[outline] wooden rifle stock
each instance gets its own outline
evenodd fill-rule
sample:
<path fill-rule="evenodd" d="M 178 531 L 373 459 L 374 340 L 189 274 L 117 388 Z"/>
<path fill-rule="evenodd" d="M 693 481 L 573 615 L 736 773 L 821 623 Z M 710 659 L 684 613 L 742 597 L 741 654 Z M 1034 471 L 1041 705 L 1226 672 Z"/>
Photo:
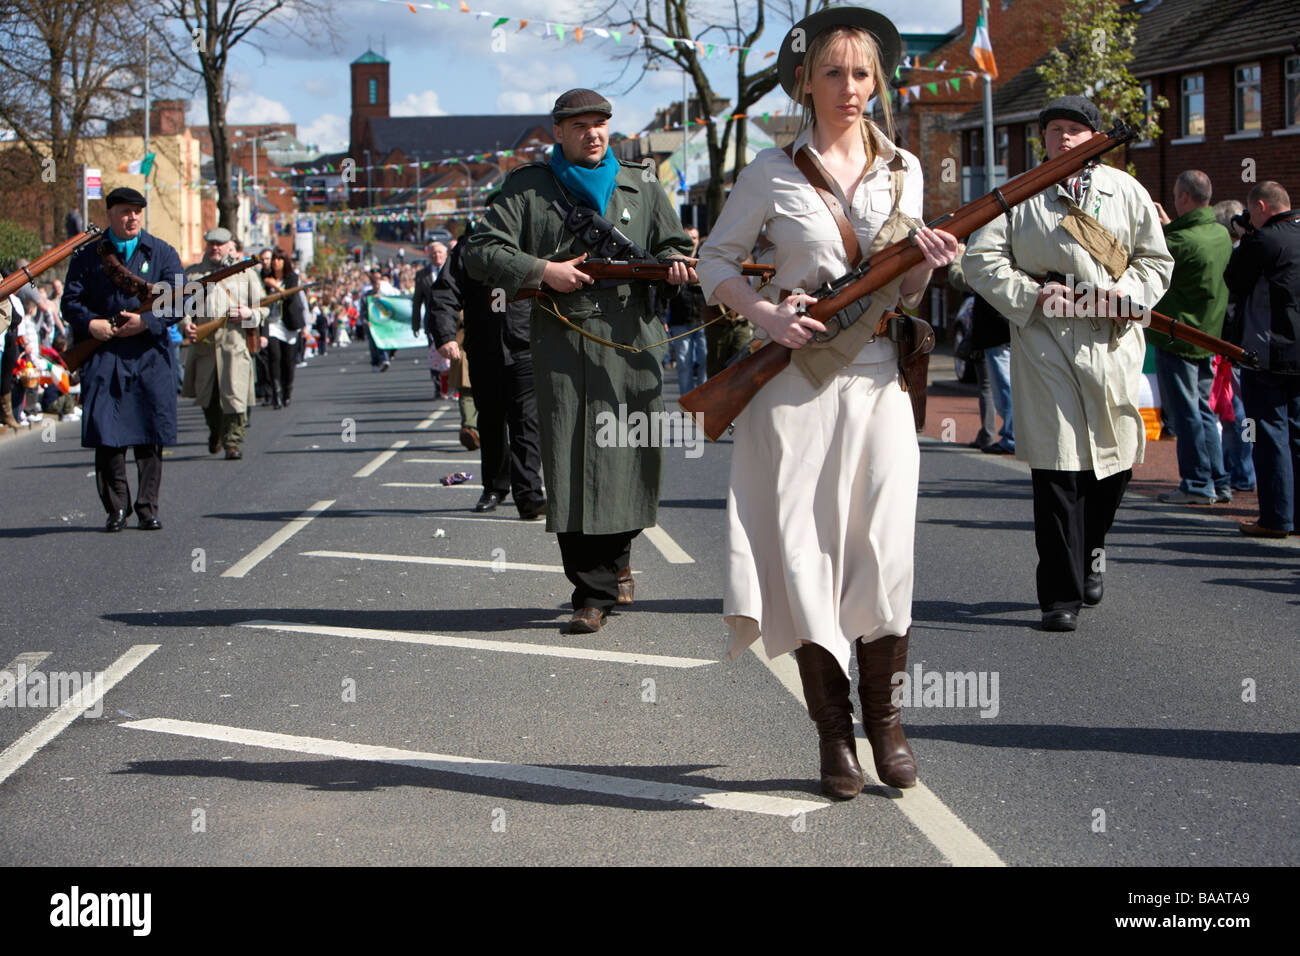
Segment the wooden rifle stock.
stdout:
<path fill-rule="evenodd" d="M 982 197 L 928 224 L 932 228 L 941 228 L 961 240 L 1016 205 L 1053 186 L 1083 168 L 1089 161 L 1135 137 L 1134 129 L 1118 121 L 1110 131 L 1096 133 L 1084 143 L 1012 179 Z M 702 418 L 704 433 L 715 442 L 763 385 L 790 364 L 791 349 L 771 341 L 678 399 L 682 408 Z M 925 259 L 909 237 L 887 246 L 844 276 L 811 293 L 820 300 L 808 307 L 807 313 L 823 323 L 849 305 L 883 287 Z"/>
<path fill-rule="evenodd" d="M 596 280 L 619 279 L 634 279 L 644 281 L 662 281 L 667 279 L 668 270 L 673 261 L 589 259 L 577 265 L 578 269 Z M 745 263 L 740 267 L 744 276 L 770 278 L 775 272 L 775 266 L 753 263 Z M 543 289 L 521 289 L 513 301 L 536 297 L 551 290 Z M 699 259 L 684 258 L 676 261 L 683 261 L 690 266 L 697 264 Z"/>
<path fill-rule="evenodd" d="M 91 337 L 74 344 L 60 355 L 70 371 L 77 371 L 104 342 Z M 205 285 L 217 282 L 236 274 L 260 262 L 259 257 L 251 257 L 202 277 L 198 280 Z M 143 278 L 131 276 L 141 283 L 143 294 L 136 295 L 140 303 L 136 308 L 141 314 L 150 310 L 153 302 L 162 291 L 157 286 L 166 284 L 156 283 L 150 286 Z M 112 323 L 115 328 L 124 324 L 119 316 L 103 317 Z M 209 334 L 224 318 L 203 325 L 209 328 Z"/>
<path fill-rule="evenodd" d="M 0 281 L 0 300 L 8 297 L 37 276 L 67 258 L 83 245 L 100 235 L 100 230 L 92 225 L 88 229 L 62 243 L 33 261 L 29 265 L 18 270 Z"/>

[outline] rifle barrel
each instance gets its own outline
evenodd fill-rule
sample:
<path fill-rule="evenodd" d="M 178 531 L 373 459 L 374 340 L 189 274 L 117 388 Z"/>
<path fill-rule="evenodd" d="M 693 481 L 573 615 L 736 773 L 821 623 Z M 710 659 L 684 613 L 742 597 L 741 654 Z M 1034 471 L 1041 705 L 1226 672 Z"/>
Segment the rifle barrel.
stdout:
<path fill-rule="evenodd" d="M 100 235 L 100 230 L 92 225 L 88 229 L 69 239 L 40 256 L 23 269 L 17 271 L 0 281 L 0 298 L 5 298 L 19 289 L 37 276 L 69 256 L 82 245 Z"/>

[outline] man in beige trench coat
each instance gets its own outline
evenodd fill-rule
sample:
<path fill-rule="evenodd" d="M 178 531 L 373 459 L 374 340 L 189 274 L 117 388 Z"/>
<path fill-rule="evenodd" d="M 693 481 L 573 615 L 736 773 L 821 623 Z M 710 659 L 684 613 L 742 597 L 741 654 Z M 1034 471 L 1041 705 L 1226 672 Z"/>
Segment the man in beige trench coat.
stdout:
<path fill-rule="evenodd" d="M 1101 603 L 1104 542 L 1135 464 L 1143 460 L 1145 432 L 1138 405 L 1146 338 L 1139 323 L 1106 317 L 1117 298 L 1125 301 L 1119 308 L 1151 308 L 1166 292 L 1174 269 L 1154 204 L 1143 186 L 1125 173 L 1098 163 L 1012 209 L 972 235 L 961 264 L 967 283 L 1011 322 L 1013 406 L 1016 410 L 1016 455 L 1032 469 L 1036 545 L 1038 550 L 1037 587 L 1044 630 L 1074 631 L 1081 606 Z M 1099 110 L 1083 96 L 1054 99 L 1039 116 L 1049 160 L 1089 139 L 1102 123 Z M 1047 280 L 1048 273 L 1063 274 L 1076 290 L 1082 282 L 1106 295 L 1087 296 L 1076 303 L 1063 284 Z M 1092 219 L 1114 238 L 1112 242 L 1079 224 L 1082 217 Z"/>
<path fill-rule="evenodd" d="M 195 342 L 195 324 L 188 319 L 181 332 L 189 341 L 182 395 L 194 398 L 203 409 L 209 430 L 209 452 L 215 454 L 224 446 L 226 460 L 242 459 L 241 445 L 245 436 L 248 409 L 255 401 L 255 380 L 254 361 L 247 344 L 246 328 L 264 325 L 269 309 L 258 304 L 266 294 L 255 269 L 247 269 L 210 287 L 204 300 L 207 305 L 200 322 L 228 313 L 232 319 L 201 342 Z M 198 278 L 225 266 L 234 249 L 233 238 L 228 230 L 218 227 L 205 233 L 205 259 L 185 269 L 187 280 Z"/>

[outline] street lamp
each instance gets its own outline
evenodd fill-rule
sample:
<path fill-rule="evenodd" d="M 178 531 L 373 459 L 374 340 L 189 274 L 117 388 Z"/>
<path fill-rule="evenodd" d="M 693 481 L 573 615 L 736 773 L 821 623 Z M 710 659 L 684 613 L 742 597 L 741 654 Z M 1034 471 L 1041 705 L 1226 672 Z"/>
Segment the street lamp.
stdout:
<path fill-rule="evenodd" d="M 257 200 L 258 178 L 258 143 L 263 140 L 280 138 L 283 134 L 279 131 L 272 132 L 250 137 L 244 141 L 251 142 L 253 166 L 252 177 L 253 181 L 252 196 L 254 206 L 253 217 L 256 217 L 258 198 Z M 250 228 L 250 244 L 258 244 L 253 238 Z M 242 130 L 236 130 L 236 136 L 242 138 Z M 259 222 L 258 234 L 259 238 L 262 233 L 261 227 Z"/>

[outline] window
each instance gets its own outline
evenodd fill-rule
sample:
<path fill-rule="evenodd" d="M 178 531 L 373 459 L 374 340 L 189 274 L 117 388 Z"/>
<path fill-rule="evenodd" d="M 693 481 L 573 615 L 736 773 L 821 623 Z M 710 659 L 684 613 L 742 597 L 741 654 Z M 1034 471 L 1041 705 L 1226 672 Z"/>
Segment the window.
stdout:
<path fill-rule="evenodd" d="M 1009 156 L 1009 131 L 1007 127 L 1000 127 L 995 130 L 995 165 L 1000 166 L 1005 168 L 1008 162 Z"/>
<path fill-rule="evenodd" d="M 369 104 L 373 105 L 377 103 L 377 78 L 370 78 L 368 82 L 369 100 Z"/>
<path fill-rule="evenodd" d="M 1024 167 L 1027 171 L 1039 165 L 1039 156 L 1036 146 L 1041 142 L 1041 132 L 1036 122 L 1025 123 L 1024 136 L 1025 150 Z"/>
<path fill-rule="evenodd" d="M 1153 111 L 1153 102 L 1154 96 L 1153 83 L 1150 81 L 1145 81 L 1140 84 L 1143 92 L 1143 109 L 1142 122 L 1144 126 L 1149 121 Z M 1153 142 L 1149 137 L 1139 141 L 1136 145 L 1149 145 Z"/>
<path fill-rule="evenodd" d="M 1182 77 L 1182 137 L 1203 137 L 1205 132 L 1204 113 L 1204 76 L 1198 73 Z"/>
<path fill-rule="evenodd" d="M 1286 126 L 1291 127 L 1300 126 L 1300 56 L 1294 56 L 1286 59 L 1284 64 L 1285 76 L 1285 98 Z"/>
<path fill-rule="evenodd" d="M 1258 62 L 1237 67 L 1235 71 L 1235 98 L 1236 132 L 1260 131 L 1261 127 L 1261 108 L 1262 102 L 1260 68 Z"/>
<path fill-rule="evenodd" d="M 969 166 L 982 169 L 984 164 L 983 149 L 983 134 L 982 130 L 972 130 L 969 134 Z"/>

